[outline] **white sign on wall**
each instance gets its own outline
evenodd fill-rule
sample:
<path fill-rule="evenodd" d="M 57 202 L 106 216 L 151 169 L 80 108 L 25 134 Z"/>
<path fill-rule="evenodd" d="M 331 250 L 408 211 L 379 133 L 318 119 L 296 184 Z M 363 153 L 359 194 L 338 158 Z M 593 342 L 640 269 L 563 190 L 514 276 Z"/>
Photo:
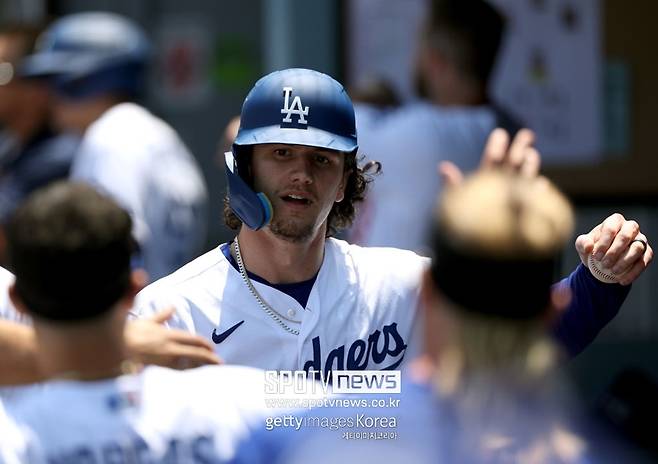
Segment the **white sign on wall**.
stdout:
<path fill-rule="evenodd" d="M 504 40 L 491 87 L 493 98 L 538 134 L 537 144 L 543 156 L 544 164 L 567 164 L 590 163 L 602 158 L 602 72 L 600 18 L 600 0 L 489 0 L 508 17 L 508 33 Z M 373 76 L 386 78 L 395 86 L 404 100 L 413 97 L 413 66 L 420 25 L 431 0 L 352 0 L 348 2 L 350 23 L 348 54 L 348 83 L 353 85 Z"/>
<path fill-rule="evenodd" d="M 157 30 L 156 39 L 156 62 L 157 68 L 155 74 L 156 80 L 154 88 L 156 98 L 166 106 L 178 108 L 193 108 L 207 100 L 211 91 L 209 77 L 211 33 L 205 22 L 196 17 L 167 16 L 163 18 Z"/>
<path fill-rule="evenodd" d="M 347 46 L 348 62 L 348 84 L 359 85 L 368 79 L 383 78 L 392 84 L 403 100 L 413 97 L 413 66 L 420 26 L 428 4 L 427 0 L 406 0 L 402 1 L 380 0 L 352 0 L 347 3 L 350 28 L 349 33 L 350 42 Z"/>
<path fill-rule="evenodd" d="M 508 29 L 497 65 L 497 69 L 491 90 L 495 98 L 537 133 L 537 145 L 541 152 L 545 164 L 587 163 L 602 157 L 602 77 L 599 0 L 491 0 L 508 16 Z"/>

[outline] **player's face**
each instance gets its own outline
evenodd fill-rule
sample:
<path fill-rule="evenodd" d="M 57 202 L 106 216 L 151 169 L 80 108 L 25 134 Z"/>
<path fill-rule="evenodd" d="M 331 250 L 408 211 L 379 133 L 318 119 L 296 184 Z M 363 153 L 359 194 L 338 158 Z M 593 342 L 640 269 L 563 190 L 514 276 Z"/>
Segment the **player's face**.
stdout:
<path fill-rule="evenodd" d="M 17 60 L 19 56 L 19 42 L 9 36 L 4 36 L 0 35 L 0 120 L 6 123 L 14 118 L 16 110 L 21 105 L 20 96 L 17 89 L 14 64 Z"/>
<path fill-rule="evenodd" d="M 60 95 L 54 94 L 52 115 L 55 125 L 59 130 L 83 133 L 87 125 L 87 116 L 89 104 L 83 100 L 79 102 L 61 97 Z"/>
<path fill-rule="evenodd" d="M 315 237 L 319 231 L 324 235 L 326 219 L 334 203 L 342 201 L 348 173 L 344 173 L 344 156 L 341 152 L 300 145 L 266 144 L 253 146 L 252 171 L 256 191 L 264 192 L 273 204 L 274 216 L 269 226 L 270 231 L 281 238 L 294 242 L 305 242 Z"/>

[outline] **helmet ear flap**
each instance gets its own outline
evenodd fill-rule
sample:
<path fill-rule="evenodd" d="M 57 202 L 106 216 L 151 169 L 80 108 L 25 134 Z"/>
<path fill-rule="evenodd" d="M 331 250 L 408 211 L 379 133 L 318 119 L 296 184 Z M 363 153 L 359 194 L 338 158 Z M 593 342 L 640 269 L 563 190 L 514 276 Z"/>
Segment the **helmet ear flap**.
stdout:
<path fill-rule="evenodd" d="M 232 150 L 235 157 L 235 162 L 237 166 L 237 173 L 247 185 L 253 189 L 254 187 L 252 169 L 253 146 L 248 145 L 246 146 L 233 145 Z"/>
<path fill-rule="evenodd" d="M 250 149 L 245 153 L 242 151 L 245 147 L 242 147 L 239 154 L 232 152 L 225 153 L 225 169 L 227 177 L 229 194 L 229 205 L 235 214 L 245 225 L 254 230 L 258 230 L 267 225 L 270 221 L 273 215 L 273 208 L 270 201 L 264 193 L 260 192 L 255 192 L 253 188 L 253 177 L 251 174 L 251 159 L 253 151 Z"/>

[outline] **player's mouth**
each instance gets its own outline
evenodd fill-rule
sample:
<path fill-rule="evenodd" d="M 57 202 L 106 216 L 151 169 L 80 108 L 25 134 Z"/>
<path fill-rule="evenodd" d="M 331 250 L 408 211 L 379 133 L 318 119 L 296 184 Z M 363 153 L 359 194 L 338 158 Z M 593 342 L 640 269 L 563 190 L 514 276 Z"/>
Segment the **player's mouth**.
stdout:
<path fill-rule="evenodd" d="M 304 206 L 309 205 L 313 202 L 311 198 L 307 195 L 300 193 L 291 193 L 280 196 L 283 201 L 290 205 L 295 205 Z"/>

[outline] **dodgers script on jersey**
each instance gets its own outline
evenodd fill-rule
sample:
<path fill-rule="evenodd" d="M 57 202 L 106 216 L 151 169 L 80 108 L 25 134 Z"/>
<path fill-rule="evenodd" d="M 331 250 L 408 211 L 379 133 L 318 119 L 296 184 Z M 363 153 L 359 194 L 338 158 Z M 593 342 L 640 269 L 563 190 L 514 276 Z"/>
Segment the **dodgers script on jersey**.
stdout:
<path fill-rule="evenodd" d="M 239 442 L 254 430 L 263 428 L 263 418 L 269 410 L 265 407 L 263 371 L 235 366 L 208 366 L 189 371 L 178 371 L 157 367 L 148 367 L 140 373 L 107 380 L 92 381 L 52 380 L 41 390 L 33 390 L 22 401 L 7 405 L 7 413 L 22 431 L 10 441 L 2 443 L 2 448 L 19 456 L 19 462 L 58 464 L 136 462 L 180 462 L 191 463 L 226 462 L 232 458 Z"/>
<path fill-rule="evenodd" d="M 306 306 L 302 307 L 295 299 L 272 287 L 253 281 L 256 290 L 269 305 L 286 318 L 286 324 L 299 330 L 299 336 L 286 330 L 261 308 L 236 269 L 231 266 L 219 247 L 205 254 L 173 274 L 149 286 L 139 294 L 134 314 L 138 317 L 146 317 L 170 305 L 176 306 L 176 313 L 168 323 L 172 327 L 196 333 L 214 341 L 217 353 L 226 363 L 247 365 L 267 369 L 321 371 L 326 373 L 330 370 L 397 369 L 410 352 L 411 336 L 416 313 L 420 275 L 430 261 L 409 251 L 381 248 L 364 248 L 331 238 L 326 241 L 324 259 Z"/>

